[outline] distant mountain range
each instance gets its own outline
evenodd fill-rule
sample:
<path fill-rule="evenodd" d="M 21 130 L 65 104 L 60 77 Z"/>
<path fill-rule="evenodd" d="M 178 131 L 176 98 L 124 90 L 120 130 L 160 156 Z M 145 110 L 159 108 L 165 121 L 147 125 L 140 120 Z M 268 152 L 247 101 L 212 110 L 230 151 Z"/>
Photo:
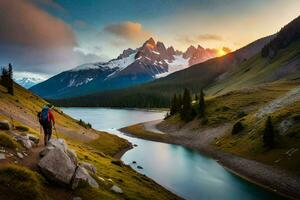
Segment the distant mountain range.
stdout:
<path fill-rule="evenodd" d="M 282 28 L 278 33 L 258 40 L 236 51 L 221 57 L 211 59 L 183 70 L 176 72 L 157 80 L 137 86 L 113 91 L 98 93 L 77 98 L 63 99 L 54 101 L 56 104 L 66 106 L 95 106 L 118 107 L 168 107 L 172 95 L 182 93 L 184 88 L 189 88 L 194 93 L 199 93 L 200 89 L 204 89 L 207 95 L 220 95 L 235 90 L 243 88 L 252 87 L 261 84 L 277 81 L 295 81 L 300 80 L 300 16 Z"/>
<path fill-rule="evenodd" d="M 15 72 L 14 75 L 14 81 L 20 85 L 27 89 L 33 86 L 46 80 L 47 78 L 47 76 L 34 73 L 26 72 Z"/>
<path fill-rule="evenodd" d="M 140 47 L 136 49 L 127 49 L 115 59 L 106 62 L 83 64 L 71 70 L 63 72 L 49 79 L 30 88 L 30 90 L 43 97 L 49 99 L 53 99 L 68 98 L 116 89 L 124 88 L 151 81 L 155 79 L 163 77 L 175 72 L 186 68 L 196 63 L 200 63 L 217 56 L 217 50 L 213 49 L 206 49 L 198 45 L 198 47 L 190 46 L 185 52 L 181 52 L 171 47 L 166 48 L 162 42 L 155 42 L 153 38 L 150 38 Z"/>

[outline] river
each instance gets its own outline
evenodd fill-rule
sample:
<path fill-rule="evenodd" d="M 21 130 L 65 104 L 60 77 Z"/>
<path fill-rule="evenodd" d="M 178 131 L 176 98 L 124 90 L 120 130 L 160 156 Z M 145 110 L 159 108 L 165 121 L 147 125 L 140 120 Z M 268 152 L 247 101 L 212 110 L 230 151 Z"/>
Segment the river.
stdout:
<path fill-rule="evenodd" d="M 93 128 L 98 130 L 110 132 L 128 140 L 132 143 L 138 145 L 124 154 L 121 159 L 135 170 L 151 178 L 164 187 L 182 197 L 189 200 L 220 200 L 261 200 L 270 199 L 274 200 L 282 198 L 261 188 L 238 177 L 230 173 L 214 160 L 198 152 L 178 145 L 168 144 L 140 139 L 128 136 L 119 131 L 120 128 L 134 124 L 164 118 L 165 112 L 138 110 L 99 108 L 62 108 L 64 112 L 77 119 L 81 119 L 92 124 Z M 144 168 L 142 169 L 137 169 L 138 164 Z M 135 160 L 137 164 L 132 164 Z"/>

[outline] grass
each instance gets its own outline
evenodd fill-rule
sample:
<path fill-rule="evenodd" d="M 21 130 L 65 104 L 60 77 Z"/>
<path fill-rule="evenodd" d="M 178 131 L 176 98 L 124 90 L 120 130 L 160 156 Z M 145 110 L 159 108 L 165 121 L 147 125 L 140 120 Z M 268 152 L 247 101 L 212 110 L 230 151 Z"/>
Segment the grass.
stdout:
<path fill-rule="evenodd" d="M 4 167 L 0 168 L 0 199 L 14 199 L 18 200 L 29 199 L 34 200 L 47 199 L 47 195 L 43 194 L 42 195 L 43 179 L 38 173 L 32 171 L 27 168 L 19 166 L 13 165 L 9 165 Z"/>
<path fill-rule="evenodd" d="M 55 108 L 54 113 L 59 132 L 58 135 L 65 140 L 70 148 L 75 150 L 80 161 L 88 162 L 94 165 L 97 169 L 97 174 L 94 176 L 100 185 L 99 189 L 95 189 L 85 186 L 75 191 L 70 191 L 71 193 L 75 192 L 74 196 L 79 196 L 83 199 L 152 199 L 157 200 L 180 199 L 150 179 L 136 172 L 128 166 L 119 166 L 112 163 L 115 159 L 111 157 L 121 150 L 129 146 L 129 142 L 114 135 L 92 129 L 87 129 L 78 124 L 78 121 L 63 113 L 59 108 Z M 25 127 L 29 129 L 29 133 L 39 135 L 39 126 L 37 118 L 37 112 L 41 110 L 42 106 L 47 102 L 21 87 L 15 84 L 15 95 L 13 96 L 7 94 L 5 89 L 0 84 L 0 108 L 1 112 L 0 119 L 6 119 L 10 121 L 12 116 L 14 127 Z M 57 195 L 55 191 L 47 190 L 43 192 L 42 184 L 36 181 L 32 183 L 32 193 L 38 198 L 36 191 L 39 187 L 43 193 L 47 194 L 51 197 Z M 111 183 L 106 179 L 112 179 L 115 184 L 122 188 L 125 194 L 116 194 L 110 191 Z M 93 140 L 83 140 L 80 137 L 90 133 L 94 135 Z M 16 187 L 14 192 L 19 195 L 25 191 L 21 188 Z M 12 173 L 8 173 L 5 178 L 13 181 L 15 177 Z M 103 177 L 106 181 L 104 183 L 96 177 L 98 176 Z M 32 174 L 27 175 L 32 181 L 37 180 L 33 178 Z M 4 195 L 5 187 L 0 195 Z M 17 178 L 18 182 L 22 183 Z M 27 190 L 29 188 L 23 188 Z M 26 198 L 33 199 L 35 198 Z"/>
<path fill-rule="evenodd" d="M 0 132 L 0 146 L 3 147 L 12 149 L 19 148 L 20 148 L 20 146 L 9 134 L 4 132 Z"/>
<path fill-rule="evenodd" d="M 123 149 L 124 149 L 130 146 L 129 142 L 114 135 L 112 135 L 102 132 L 104 133 L 99 133 L 99 137 L 96 139 L 90 142 L 88 142 L 88 146 L 89 146 L 110 156 L 113 156 L 119 152 Z"/>

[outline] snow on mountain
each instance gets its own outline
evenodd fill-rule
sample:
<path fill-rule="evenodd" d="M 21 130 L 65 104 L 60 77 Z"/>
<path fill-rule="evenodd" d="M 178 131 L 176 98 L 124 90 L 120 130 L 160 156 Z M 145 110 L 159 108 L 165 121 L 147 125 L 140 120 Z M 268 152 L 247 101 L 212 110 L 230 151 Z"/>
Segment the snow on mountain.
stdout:
<path fill-rule="evenodd" d="M 74 71 L 72 72 L 77 71 L 87 70 L 94 69 L 99 69 L 99 67 L 93 63 L 86 63 L 88 64 L 83 64 L 76 67 L 70 70 L 70 71 Z"/>
<path fill-rule="evenodd" d="M 166 61 L 168 64 L 168 71 L 163 73 L 157 74 L 155 77 L 155 78 L 159 78 L 164 77 L 168 75 L 177 71 L 182 70 L 188 67 L 189 65 L 189 59 L 186 59 L 182 56 L 184 55 L 174 55 L 174 60 L 171 62 L 169 63 L 166 59 Z"/>
<path fill-rule="evenodd" d="M 24 87 L 25 88 L 29 88 L 39 83 L 44 81 L 50 77 L 47 75 L 40 74 L 28 72 L 14 72 L 14 75 L 13 75 L 15 82 Z"/>
<path fill-rule="evenodd" d="M 155 42 L 153 38 L 150 38 L 140 47 L 136 49 L 127 48 L 118 57 L 107 62 L 89 63 L 81 65 L 57 75 L 48 80 L 33 87 L 31 90 L 44 97 L 51 98 L 60 98 L 71 97 L 86 94 L 91 94 L 95 92 L 100 92 L 127 87 L 147 82 L 157 78 L 163 77 L 175 72 L 186 68 L 194 64 L 199 63 L 216 56 L 216 54 L 213 50 L 204 48 L 200 46 L 195 47 L 191 46 L 184 52 L 176 50 L 171 46 L 167 48 L 165 46 L 162 42 Z M 43 92 L 47 89 L 47 93 Z"/>

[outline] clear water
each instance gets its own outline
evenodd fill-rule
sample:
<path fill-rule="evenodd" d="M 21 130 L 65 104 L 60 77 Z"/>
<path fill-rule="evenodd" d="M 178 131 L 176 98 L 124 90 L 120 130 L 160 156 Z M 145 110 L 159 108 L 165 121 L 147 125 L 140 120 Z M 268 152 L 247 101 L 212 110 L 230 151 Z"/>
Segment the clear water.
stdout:
<path fill-rule="evenodd" d="M 126 152 L 122 159 L 126 164 L 130 164 L 132 168 L 143 174 L 145 174 L 169 190 L 186 199 L 193 200 L 247 200 L 284 199 L 242 179 L 228 172 L 214 160 L 205 156 L 198 152 L 181 146 L 156 142 L 135 138 L 125 135 L 117 129 L 134 124 L 163 118 L 166 112 L 157 112 L 138 110 L 115 109 L 101 108 L 62 108 L 64 112 L 77 119 L 81 119 L 92 124 L 93 128 L 109 132 L 117 135 L 128 140 L 132 143 L 139 145 L 131 150 Z M 144 168 L 142 169 L 137 169 L 138 164 Z M 137 164 L 132 164 L 132 161 L 136 161 Z"/>

